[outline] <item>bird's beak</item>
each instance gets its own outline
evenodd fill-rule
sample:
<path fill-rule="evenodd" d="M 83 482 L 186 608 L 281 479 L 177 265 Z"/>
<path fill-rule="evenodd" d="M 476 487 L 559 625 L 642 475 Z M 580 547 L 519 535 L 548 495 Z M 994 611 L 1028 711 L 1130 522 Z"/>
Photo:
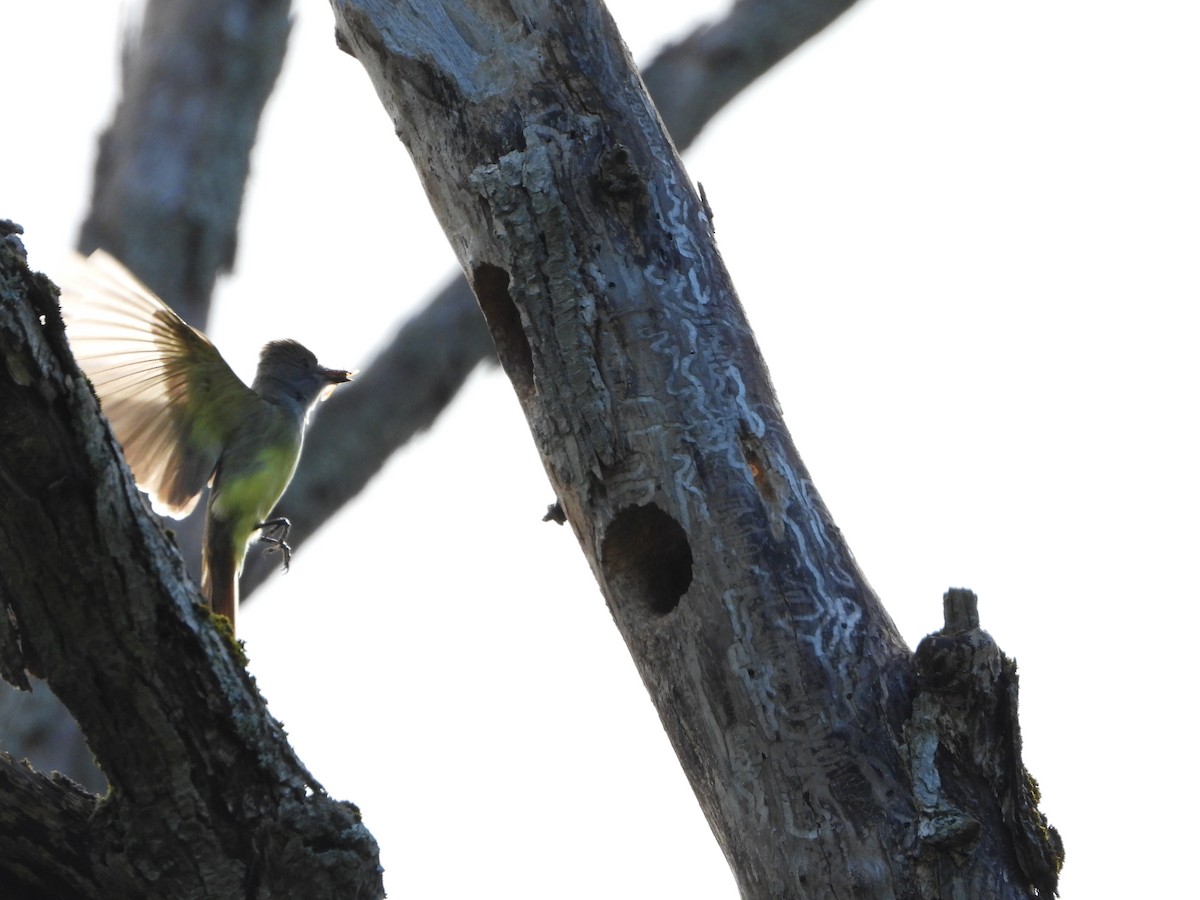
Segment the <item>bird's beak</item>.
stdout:
<path fill-rule="evenodd" d="M 328 383 L 326 387 L 321 391 L 320 398 L 322 400 L 327 399 L 337 385 L 341 383 L 349 382 L 356 373 L 354 370 L 336 370 L 321 368 L 321 373 Z"/>

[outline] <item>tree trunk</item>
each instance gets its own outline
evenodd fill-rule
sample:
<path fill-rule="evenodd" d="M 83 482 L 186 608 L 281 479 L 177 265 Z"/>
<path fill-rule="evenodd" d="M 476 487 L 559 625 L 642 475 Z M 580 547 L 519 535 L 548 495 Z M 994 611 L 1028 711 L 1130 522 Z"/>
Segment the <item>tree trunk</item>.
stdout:
<path fill-rule="evenodd" d="M 1018 832 L 1007 826 L 994 781 L 977 761 L 940 770 L 942 750 L 958 759 L 959 745 L 939 742 L 934 712 L 924 714 L 926 739 L 915 757 L 905 735 L 919 690 L 913 659 L 840 538 L 790 441 L 748 324 L 712 241 L 711 214 L 688 180 L 606 12 L 594 3 L 381 3 L 370 0 L 334 0 L 340 45 L 363 63 L 411 156 L 484 312 L 502 363 L 520 399 L 551 481 L 745 898 L 1021 896 L 1046 888 L 1044 873 L 1021 871 Z M 951 829 L 926 827 L 941 807 L 964 813 Z"/>
<path fill-rule="evenodd" d="M 431 425 L 479 362 L 493 358 L 493 346 L 468 285 L 460 274 L 400 329 L 385 349 L 356 378 L 357 390 L 334 393 L 312 425 L 297 473 L 278 506 L 298 524 L 291 541 L 296 548 L 366 486 L 392 454 L 415 434 Z M 643 79 L 677 148 L 682 152 L 721 109 L 765 72 L 852 6 L 855 0 L 738 0 L 726 15 L 670 45 L 642 70 Z M 268 558 L 258 553 L 248 558 L 242 580 L 243 600 L 278 569 Z M 401 381 L 406 385 L 402 397 L 396 398 L 390 386 Z"/>

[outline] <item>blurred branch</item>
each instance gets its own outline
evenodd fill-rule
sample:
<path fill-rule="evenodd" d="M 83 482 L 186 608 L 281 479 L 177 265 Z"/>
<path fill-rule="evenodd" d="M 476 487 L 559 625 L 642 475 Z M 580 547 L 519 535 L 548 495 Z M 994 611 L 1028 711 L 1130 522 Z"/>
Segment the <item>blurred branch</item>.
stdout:
<path fill-rule="evenodd" d="M 139 28 L 129 33 L 122 51 L 121 97 L 111 123 L 99 139 L 91 207 L 79 237 L 79 249 L 85 254 L 100 246 L 116 256 L 195 327 L 204 328 L 217 276 L 233 268 L 242 200 L 261 115 L 282 66 L 290 27 L 289 0 L 222 0 L 203 3 L 147 0 Z"/>
<path fill-rule="evenodd" d="M 467 282 L 460 275 L 397 333 L 390 346 L 357 377 L 354 390 L 337 391 L 319 412 L 310 429 L 300 466 L 277 510 L 293 520 L 292 544 L 298 546 L 343 505 L 357 495 L 397 449 L 435 420 L 479 362 L 494 358 L 492 343 Z M 850 7 L 854 0 L 739 0 L 724 19 L 702 28 L 664 50 L 643 72 L 643 79 L 678 150 L 685 150 L 714 115 L 753 81 Z M 275 561 L 258 553 L 249 554 L 242 582 L 242 601 L 278 567 Z"/>
<path fill-rule="evenodd" d="M 447 284 L 428 305 L 403 325 L 394 339 L 354 380 L 351 390 L 336 392 L 320 407 L 306 437 L 301 467 L 277 509 L 294 523 L 289 539 L 294 548 L 364 488 L 393 452 L 436 420 L 480 361 L 494 357 L 492 343 L 468 284 L 460 277 Z M 247 556 L 241 586 L 243 603 L 247 594 L 279 568 L 278 559 L 253 549 Z M 338 402 L 340 394 L 354 394 L 348 402 Z"/>
<path fill-rule="evenodd" d="M 676 147 L 681 151 L 692 143 L 706 124 L 739 93 L 805 42 L 816 35 L 852 6 L 855 0 L 738 0 L 725 18 L 701 28 L 678 43 L 667 46 L 643 72 L 643 80 Z"/>

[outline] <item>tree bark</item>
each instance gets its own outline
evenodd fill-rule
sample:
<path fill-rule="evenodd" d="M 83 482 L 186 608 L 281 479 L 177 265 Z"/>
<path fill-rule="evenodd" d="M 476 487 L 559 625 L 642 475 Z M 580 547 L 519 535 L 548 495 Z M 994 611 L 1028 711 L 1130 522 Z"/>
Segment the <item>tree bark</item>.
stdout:
<path fill-rule="evenodd" d="M 357 376 L 357 390 L 334 393 L 307 434 L 305 455 L 279 508 L 297 524 L 290 542 L 297 547 L 364 488 L 395 451 L 416 434 L 429 427 L 480 362 L 494 359 L 493 345 L 467 281 L 459 274 L 398 331 L 391 343 Z M 643 70 L 642 77 L 678 150 L 683 152 L 722 108 L 766 71 L 852 6 L 854 0 L 737 0 L 726 17 L 705 26 L 666 48 Z M 248 558 L 242 581 L 243 600 L 279 568 L 268 558 L 255 553 Z M 404 384 L 403 398 L 398 402 L 381 399 L 389 390 L 394 384 Z"/>
<path fill-rule="evenodd" d="M 378 850 L 352 805 L 331 800 L 287 745 L 282 728 L 267 712 L 233 640 L 215 627 L 174 545 L 148 512 L 122 463 L 95 399 L 67 348 L 53 287 L 26 267 L 19 246 L 5 227 L 0 245 L 0 481 L 5 499 L 0 510 L 0 672 L 20 687 L 27 671 L 42 677 L 75 716 L 111 786 L 104 798 L 84 792 L 61 777 L 42 777 L 0 756 L 0 880 L 7 896 L 47 898 L 382 897 Z"/>
<path fill-rule="evenodd" d="M 410 155 L 484 312 L 500 358 L 522 404 L 549 477 L 745 898 L 823 897 L 1030 896 L 1039 882 L 1019 865 L 1018 836 L 1006 825 L 993 780 L 972 761 L 941 771 L 942 790 L 979 825 L 953 830 L 954 841 L 922 829 L 932 794 L 917 794 L 906 729 L 920 691 L 912 657 L 842 541 L 791 443 L 749 327 L 713 243 L 710 211 L 695 193 L 605 10 L 593 3 L 384 3 L 377 0 L 333 0 L 340 45 L 362 62 Z"/>

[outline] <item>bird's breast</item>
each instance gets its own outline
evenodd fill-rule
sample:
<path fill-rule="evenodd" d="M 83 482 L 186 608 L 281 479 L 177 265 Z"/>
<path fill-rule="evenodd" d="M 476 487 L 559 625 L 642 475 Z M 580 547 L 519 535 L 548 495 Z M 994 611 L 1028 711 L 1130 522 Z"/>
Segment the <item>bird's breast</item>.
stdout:
<path fill-rule="evenodd" d="M 257 525 L 267 519 L 293 476 L 300 453 L 302 441 L 302 427 L 269 416 L 248 425 L 229 445 L 219 461 L 214 479 L 210 510 L 211 514 L 233 524 L 237 540 L 249 540 Z"/>

